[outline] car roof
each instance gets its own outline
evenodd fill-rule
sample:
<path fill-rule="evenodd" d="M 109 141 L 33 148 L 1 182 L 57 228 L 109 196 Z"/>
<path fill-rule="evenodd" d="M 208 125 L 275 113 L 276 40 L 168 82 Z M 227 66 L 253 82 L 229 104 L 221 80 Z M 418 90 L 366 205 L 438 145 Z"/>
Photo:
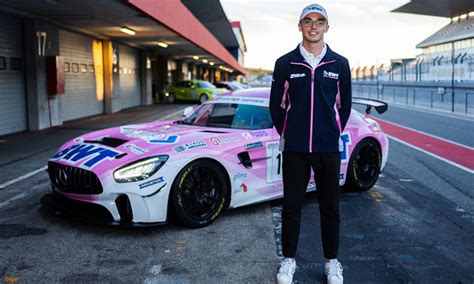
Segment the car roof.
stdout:
<path fill-rule="evenodd" d="M 266 88 L 260 87 L 262 88 L 254 88 L 238 90 L 221 95 L 219 96 L 230 96 L 252 98 L 256 98 L 269 99 L 270 95 L 270 88 Z"/>

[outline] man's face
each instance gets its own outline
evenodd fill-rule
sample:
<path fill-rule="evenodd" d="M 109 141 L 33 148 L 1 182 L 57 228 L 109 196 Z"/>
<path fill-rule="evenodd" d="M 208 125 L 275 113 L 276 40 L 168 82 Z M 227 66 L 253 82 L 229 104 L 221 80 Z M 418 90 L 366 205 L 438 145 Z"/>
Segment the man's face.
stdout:
<path fill-rule="evenodd" d="M 329 26 L 326 19 L 321 14 L 317 13 L 311 13 L 307 15 L 302 19 L 301 19 L 298 25 L 300 31 L 302 32 L 303 40 L 311 43 L 315 43 L 319 42 L 324 39 L 324 33 L 328 32 Z"/>

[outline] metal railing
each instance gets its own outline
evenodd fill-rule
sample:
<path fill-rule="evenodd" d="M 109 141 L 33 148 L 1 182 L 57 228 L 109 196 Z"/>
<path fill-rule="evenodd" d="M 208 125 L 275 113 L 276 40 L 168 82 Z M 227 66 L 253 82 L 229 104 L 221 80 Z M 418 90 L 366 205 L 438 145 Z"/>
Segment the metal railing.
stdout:
<path fill-rule="evenodd" d="M 381 84 L 353 81 L 352 87 L 354 96 L 370 98 L 382 100 L 391 103 L 401 104 L 411 106 L 447 111 L 459 114 L 463 114 L 469 116 L 474 116 L 474 88 L 454 88 L 454 91 L 451 87 L 438 85 L 432 86 L 427 85 L 421 86 L 404 86 L 400 84 L 387 85 Z"/>

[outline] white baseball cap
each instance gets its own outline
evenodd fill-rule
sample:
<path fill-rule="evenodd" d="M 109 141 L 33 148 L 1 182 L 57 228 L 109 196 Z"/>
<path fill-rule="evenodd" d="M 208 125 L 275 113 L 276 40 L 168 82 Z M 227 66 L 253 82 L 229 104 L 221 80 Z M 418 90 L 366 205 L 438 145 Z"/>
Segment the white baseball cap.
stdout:
<path fill-rule="evenodd" d="M 312 4 L 307 6 L 302 10 L 302 12 L 300 16 L 300 20 L 307 16 L 309 14 L 315 12 L 313 13 L 318 13 L 324 16 L 327 21 L 328 19 L 326 9 L 321 6 L 322 5 L 316 4 Z"/>

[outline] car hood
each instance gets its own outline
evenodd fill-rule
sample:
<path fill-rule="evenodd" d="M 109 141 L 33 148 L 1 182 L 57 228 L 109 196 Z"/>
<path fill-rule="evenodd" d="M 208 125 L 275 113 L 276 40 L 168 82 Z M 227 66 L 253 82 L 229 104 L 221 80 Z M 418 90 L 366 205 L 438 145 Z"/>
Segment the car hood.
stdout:
<path fill-rule="evenodd" d="M 174 155 L 182 153 L 189 153 L 212 147 L 216 150 L 223 145 L 222 141 L 237 142 L 243 139 L 240 130 L 231 129 L 213 128 L 176 124 L 170 121 L 148 123 L 122 126 L 89 133 L 76 138 L 63 145 L 60 149 L 50 160 L 100 173 L 110 170 L 114 170 L 124 165 L 156 155 Z"/>

